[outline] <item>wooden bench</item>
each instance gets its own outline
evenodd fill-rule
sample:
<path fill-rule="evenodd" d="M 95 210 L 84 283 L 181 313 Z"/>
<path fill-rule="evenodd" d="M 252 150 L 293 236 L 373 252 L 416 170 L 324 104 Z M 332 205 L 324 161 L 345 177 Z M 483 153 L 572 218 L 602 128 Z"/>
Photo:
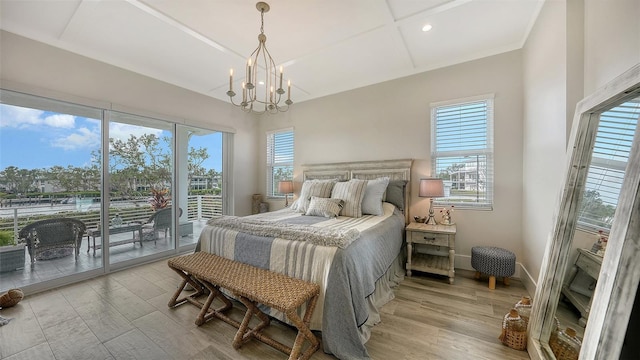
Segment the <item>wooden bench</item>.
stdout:
<path fill-rule="evenodd" d="M 198 326 L 215 316 L 238 329 L 233 341 L 233 347 L 237 349 L 253 337 L 289 355 L 289 359 L 308 359 L 319 347 L 319 341 L 309 328 L 309 323 L 318 299 L 319 285 L 221 257 L 210 253 L 199 252 L 191 255 L 175 257 L 168 260 L 168 266 L 179 274 L 184 279 L 167 305 L 171 308 L 188 302 L 201 308 L 195 322 Z M 257 308 L 258 303 L 265 305 L 283 312 L 298 330 L 293 347 L 289 347 L 260 332 L 270 324 L 269 316 Z M 233 306 L 230 300 L 221 292 L 220 287 L 229 291 L 246 306 L 247 310 L 241 323 L 225 315 L 224 312 Z M 186 284 L 190 284 L 196 291 L 190 295 L 179 298 Z M 217 309 L 209 309 L 216 296 L 225 304 Z M 254 314 L 260 319 L 260 323 L 249 329 L 249 323 Z M 306 302 L 306 311 L 302 319 L 296 311 Z M 204 304 L 196 299 L 206 293 L 206 289 L 210 292 Z M 306 350 L 302 351 L 305 340 L 310 343 Z"/>

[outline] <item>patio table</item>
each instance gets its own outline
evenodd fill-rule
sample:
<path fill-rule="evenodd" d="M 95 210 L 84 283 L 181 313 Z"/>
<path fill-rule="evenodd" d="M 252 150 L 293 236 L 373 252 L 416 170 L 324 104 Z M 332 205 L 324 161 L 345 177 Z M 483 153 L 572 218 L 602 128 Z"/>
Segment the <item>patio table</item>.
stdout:
<path fill-rule="evenodd" d="M 126 239 L 117 241 L 109 242 L 109 247 L 114 246 L 130 243 L 134 243 L 138 241 L 135 237 L 135 232 L 137 231 L 139 235 L 138 237 L 141 247 L 142 245 L 142 224 L 137 223 L 129 224 L 109 227 L 109 234 L 111 235 L 129 232 L 129 231 L 133 232 L 133 237 L 130 239 Z M 96 244 L 96 238 L 101 237 L 102 233 L 101 229 L 95 228 L 87 229 L 87 239 L 88 247 L 87 254 L 90 248 L 93 248 L 93 255 L 95 258 L 96 249 L 100 249 L 103 245 L 100 243 Z M 91 247 L 90 240 L 90 236 L 93 239 L 93 243 Z"/>

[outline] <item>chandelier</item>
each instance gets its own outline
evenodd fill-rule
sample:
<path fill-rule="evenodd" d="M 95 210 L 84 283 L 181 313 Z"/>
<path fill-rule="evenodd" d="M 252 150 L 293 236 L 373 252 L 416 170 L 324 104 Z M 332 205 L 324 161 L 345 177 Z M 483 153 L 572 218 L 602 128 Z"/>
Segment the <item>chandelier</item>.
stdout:
<path fill-rule="evenodd" d="M 281 65 L 278 72 L 274 61 L 266 47 L 266 36 L 264 33 L 264 13 L 270 11 L 270 6 L 264 2 L 257 2 L 256 7 L 261 14 L 261 22 L 260 33 L 258 36 L 259 43 L 257 47 L 250 56 L 245 67 L 245 81 L 242 82 L 242 101 L 238 104 L 233 100 L 236 94 L 233 90 L 233 69 L 230 70 L 229 89 L 227 93 L 233 105 L 238 106 L 243 110 L 247 112 L 265 113 L 266 112 L 271 113 L 286 112 L 293 103 L 291 100 L 291 80 L 287 81 L 287 99 L 281 105 L 281 100 L 283 100 L 285 92 L 283 88 L 283 68 Z"/>

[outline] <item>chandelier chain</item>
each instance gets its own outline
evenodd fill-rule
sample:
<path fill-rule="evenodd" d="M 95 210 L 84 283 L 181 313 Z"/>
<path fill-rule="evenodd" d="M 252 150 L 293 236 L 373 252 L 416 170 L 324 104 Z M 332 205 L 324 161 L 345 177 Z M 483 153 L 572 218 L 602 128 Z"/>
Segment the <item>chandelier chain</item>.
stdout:
<path fill-rule="evenodd" d="M 261 12 L 261 26 L 260 28 L 261 34 L 264 34 L 264 9 L 262 9 Z"/>

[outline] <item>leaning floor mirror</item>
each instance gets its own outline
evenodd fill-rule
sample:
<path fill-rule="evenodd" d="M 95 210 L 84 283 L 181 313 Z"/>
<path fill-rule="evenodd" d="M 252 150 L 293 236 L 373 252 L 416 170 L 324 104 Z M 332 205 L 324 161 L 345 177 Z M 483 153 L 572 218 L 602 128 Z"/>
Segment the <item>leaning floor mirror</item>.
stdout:
<path fill-rule="evenodd" d="M 576 230 L 583 225 L 580 218 L 581 206 L 588 196 L 588 185 L 589 169 L 596 157 L 602 158 L 602 151 L 596 143 L 598 131 L 602 131 L 605 116 L 616 118 L 619 107 L 629 109 L 637 124 L 627 129 L 624 135 L 630 138 L 625 168 L 616 189 L 619 193 L 614 215 L 610 220 L 606 250 L 599 261 L 600 270 L 596 275 L 595 287 L 589 301 L 581 310 L 589 315 L 587 322 L 583 313 L 581 324 L 585 327 L 579 359 L 620 359 L 630 351 L 637 352 L 639 345 L 625 340 L 630 331 L 637 331 L 637 310 L 640 299 L 636 299 L 640 277 L 640 132 L 637 125 L 639 115 L 633 108 L 640 110 L 640 64 L 638 64 L 578 103 L 570 136 L 564 184 L 554 216 L 555 222 L 547 246 L 535 295 L 529 326 L 528 349 L 531 359 L 556 359 L 548 342 L 557 325 L 558 301 L 564 301 L 563 287 L 567 288 L 566 282 L 577 253 L 574 241 Z M 581 253 L 588 255 L 597 249 L 579 249 Z M 618 145 L 620 141 L 616 136 L 611 136 L 611 144 Z M 606 175 L 602 175 L 603 181 L 609 181 Z"/>

